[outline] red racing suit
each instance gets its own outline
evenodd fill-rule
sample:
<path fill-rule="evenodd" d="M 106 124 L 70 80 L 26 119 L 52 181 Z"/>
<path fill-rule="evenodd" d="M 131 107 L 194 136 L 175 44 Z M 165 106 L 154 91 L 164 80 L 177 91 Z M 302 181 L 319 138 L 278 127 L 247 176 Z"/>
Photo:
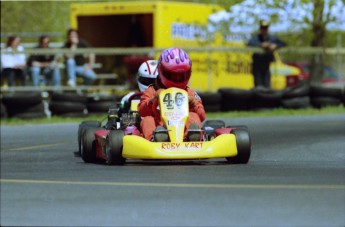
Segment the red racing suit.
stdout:
<path fill-rule="evenodd" d="M 158 111 L 154 111 L 152 107 L 154 106 L 153 98 L 158 94 L 154 86 L 149 86 L 144 92 L 141 97 L 140 102 L 138 106 L 138 110 L 139 114 L 142 118 L 140 126 L 141 126 L 141 130 L 145 139 L 152 140 L 153 132 L 158 125 L 163 125 Z M 189 117 L 186 123 L 185 136 L 187 135 L 188 129 L 191 124 L 195 123 L 201 128 L 202 121 L 204 121 L 206 117 L 206 114 L 200 98 L 197 93 L 187 86 L 185 90 L 186 90 L 190 99 L 191 99 L 189 107 Z"/>

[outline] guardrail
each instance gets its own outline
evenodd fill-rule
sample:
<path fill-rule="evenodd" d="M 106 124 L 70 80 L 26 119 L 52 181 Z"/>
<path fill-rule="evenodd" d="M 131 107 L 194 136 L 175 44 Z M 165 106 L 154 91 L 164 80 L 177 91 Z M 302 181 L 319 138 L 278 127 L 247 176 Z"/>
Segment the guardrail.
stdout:
<path fill-rule="evenodd" d="M 83 48 L 75 50 L 71 50 L 66 48 L 60 48 L 38 49 L 26 49 L 20 53 L 31 54 L 85 54 L 108 55 L 127 55 L 146 54 L 159 53 L 166 48 L 156 48 L 144 47 L 142 48 Z M 345 55 L 345 48 L 336 48 L 302 47 L 285 47 L 278 50 L 279 53 L 291 53 L 308 54 L 312 54 Z M 183 49 L 189 52 L 256 52 L 261 53 L 264 51 L 260 48 L 252 47 L 195 47 L 189 48 L 187 47 Z M 13 53 L 2 48 L 1 54 L 6 53 Z"/>
<path fill-rule="evenodd" d="M 21 52 L 29 55 L 36 54 L 50 54 L 55 55 L 58 59 L 62 58 L 64 54 L 84 54 L 107 55 L 144 55 L 153 57 L 157 53 L 159 53 L 166 48 L 141 47 L 143 48 L 83 48 L 75 50 L 64 48 L 50 48 L 46 49 L 28 48 Z M 306 54 L 310 55 L 319 54 L 334 55 L 341 56 L 345 55 L 345 48 L 326 48 L 304 47 L 285 47 L 278 50 L 278 52 L 283 54 L 287 53 L 302 54 Z M 190 48 L 183 48 L 188 52 L 242 52 L 246 53 L 263 52 L 262 48 L 250 47 L 194 47 Z M 57 89 L 54 87 L 44 86 L 43 88 L 39 87 L 26 86 L 24 87 L 10 87 L 12 88 L 1 87 L 1 91 L 29 91 L 44 90 L 51 91 Z M 78 88 L 73 88 L 66 86 L 60 86 L 59 90 L 63 91 L 74 90 L 78 89 L 82 90 L 101 89 L 99 85 L 93 86 L 78 86 Z M 111 78 L 116 79 L 117 75 L 115 73 L 110 75 L 109 73 L 101 73 L 98 79 L 107 79 Z M 101 85 L 103 89 L 118 89 L 123 90 L 126 86 L 112 86 Z M 2 48 L 1 54 L 12 53 Z M 94 68 L 99 68 L 100 64 L 96 64 Z M 63 64 L 59 64 L 63 67 Z"/>

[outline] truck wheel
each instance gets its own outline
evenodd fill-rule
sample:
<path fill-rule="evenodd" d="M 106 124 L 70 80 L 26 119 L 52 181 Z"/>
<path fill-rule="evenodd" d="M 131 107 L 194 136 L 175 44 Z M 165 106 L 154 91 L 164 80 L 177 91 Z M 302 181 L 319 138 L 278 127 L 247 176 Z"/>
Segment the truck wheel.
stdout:
<path fill-rule="evenodd" d="M 236 128 L 231 132 L 235 135 L 236 139 L 237 148 L 238 152 L 237 156 L 233 157 L 228 157 L 226 158 L 228 162 L 238 164 L 244 164 L 248 163 L 250 157 L 251 151 L 251 140 L 250 138 L 249 131 L 244 128 Z"/>
<path fill-rule="evenodd" d="M 112 165 L 122 165 L 125 163 L 126 159 L 122 157 L 122 153 L 123 143 L 124 132 L 121 130 L 110 130 L 110 131 L 106 140 L 106 158 L 107 164 Z"/>
<path fill-rule="evenodd" d="M 101 126 L 101 122 L 97 121 L 84 121 L 80 123 L 78 129 L 78 153 L 81 157 L 81 140 L 83 133 L 87 127 L 92 128 L 97 128 Z"/>
<path fill-rule="evenodd" d="M 94 134 L 96 130 L 99 130 L 99 128 L 85 128 L 85 130 L 82 136 L 81 147 L 81 156 L 85 163 L 90 163 L 95 161 L 96 159 L 96 145 L 95 136 Z"/>

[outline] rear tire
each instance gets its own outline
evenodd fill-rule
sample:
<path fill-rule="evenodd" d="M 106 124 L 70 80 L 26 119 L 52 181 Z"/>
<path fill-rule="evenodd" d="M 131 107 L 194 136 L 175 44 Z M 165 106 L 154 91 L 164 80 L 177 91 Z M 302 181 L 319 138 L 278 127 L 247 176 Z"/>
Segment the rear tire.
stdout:
<path fill-rule="evenodd" d="M 94 134 L 96 130 L 99 130 L 99 128 L 85 128 L 85 130 L 82 136 L 82 138 L 81 145 L 82 143 L 81 152 L 81 156 L 84 162 L 86 163 L 90 163 L 95 162 L 96 158 L 96 143 L 95 136 Z"/>
<path fill-rule="evenodd" d="M 244 164 L 248 163 L 250 157 L 251 151 L 251 142 L 250 135 L 248 130 L 244 128 L 235 128 L 232 132 L 232 134 L 234 134 L 236 138 L 237 149 L 238 153 L 237 156 L 233 157 L 228 157 L 226 158 L 228 162 L 238 164 Z"/>
<path fill-rule="evenodd" d="M 84 121 L 80 123 L 78 129 L 78 152 L 80 156 L 81 154 L 81 140 L 83 139 L 81 139 L 84 132 L 85 128 L 99 128 L 101 126 L 101 122 L 97 121 Z"/>
<path fill-rule="evenodd" d="M 126 159 L 122 157 L 123 139 L 124 135 L 125 135 L 123 131 L 121 130 L 110 130 L 110 131 L 106 140 L 106 160 L 107 164 L 112 165 L 122 165 L 125 163 Z"/>

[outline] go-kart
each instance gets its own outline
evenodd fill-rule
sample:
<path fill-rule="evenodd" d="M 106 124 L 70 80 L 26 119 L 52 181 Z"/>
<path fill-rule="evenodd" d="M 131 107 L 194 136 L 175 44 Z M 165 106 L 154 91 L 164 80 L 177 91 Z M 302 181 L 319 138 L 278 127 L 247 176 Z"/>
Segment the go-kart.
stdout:
<path fill-rule="evenodd" d="M 211 120 L 205 121 L 202 128 L 197 130 L 191 130 L 200 134 L 200 139 L 197 141 L 187 141 L 185 135 L 185 127 L 189 114 L 188 94 L 185 90 L 174 88 L 170 88 L 162 91 L 159 96 L 157 104 L 153 106 L 159 113 L 164 126 L 164 133 L 168 133 L 168 142 L 149 141 L 143 137 L 139 125 L 141 119 L 138 114 L 137 109 L 138 102 L 132 102 L 130 112 L 116 119 L 116 126 L 111 128 L 100 127 L 99 122 L 84 122 L 84 127 L 79 127 L 82 129 L 78 138 L 80 138 L 80 148 L 81 156 L 85 162 L 94 162 L 98 160 L 103 160 L 110 165 L 123 165 L 127 159 L 146 160 L 191 160 L 217 158 L 225 158 L 230 163 L 241 163 L 245 164 L 249 161 L 251 150 L 251 141 L 247 126 L 229 126 L 225 127 L 225 122 L 218 120 Z M 162 133 L 161 129 L 152 133 Z"/>

